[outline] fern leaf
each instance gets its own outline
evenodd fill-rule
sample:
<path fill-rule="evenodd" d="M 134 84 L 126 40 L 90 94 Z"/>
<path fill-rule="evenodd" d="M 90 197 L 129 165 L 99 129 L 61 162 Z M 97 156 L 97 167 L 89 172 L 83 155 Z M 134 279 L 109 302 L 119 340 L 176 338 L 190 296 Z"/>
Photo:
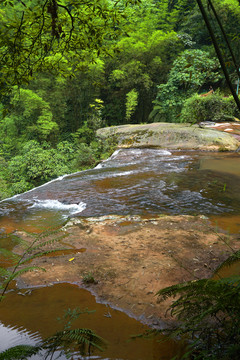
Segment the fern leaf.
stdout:
<path fill-rule="evenodd" d="M 27 267 L 19 270 L 14 273 L 11 274 L 7 280 L 8 283 L 17 277 L 18 277 L 28 272 L 37 271 L 35 270 L 47 271 L 44 268 L 35 266 L 31 266 L 33 267 Z"/>
<path fill-rule="evenodd" d="M 39 240 L 50 237 L 54 236 L 54 238 L 57 234 L 62 233 L 63 233 L 63 231 L 60 227 L 59 229 L 48 229 L 48 230 L 41 233 L 37 235 L 37 239 Z"/>
<path fill-rule="evenodd" d="M 66 234 L 62 235 L 53 239 L 49 239 L 43 242 L 38 243 L 35 245 L 31 247 L 31 251 L 35 251 L 42 248 L 46 246 L 52 245 L 54 243 L 62 241 L 62 240 L 68 236 L 69 235 Z M 38 238 L 38 242 L 40 241 Z"/>
<path fill-rule="evenodd" d="M 199 290 L 204 286 L 206 285 L 206 283 L 210 280 L 206 279 L 202 279 L 200 280 L 196 280 L 190 281 L 180 284 L 173 285 L 160 290 L 155 294 L 160 297 L 160 301 L 163 301 L 170 297 L 175 297 L 180 294 L 187 291 L 196 289 Z"/>
<path fill-rule="evenodd" d="M 218 273 L 221 269 L 227 266 L 230 266 L 234 264 L 239 261 L 240 257 L 240 250 L 238 251 L 237 251 L 233 254 L 230 256 L 216 268 L 213 274 L 214 275 Z"/>
<path fill-rule="evenodd" d="M 8 270 L 4 268 L 0 267 L 0 277 L 9 277 L 11 275 L 11 271 Z"/>
<path fill-rule="evenodd" d="M 13 347 L 6 350 L 0 353 L 0 360 L 25 360 L 29 357 L 38 353 L 41 349 L 42 348 L 38 346 L 24 345 L 20 345 Z"/>
<path fill-rule="evenodd" d="M 36 258 L 45 256 L 58 251 L 63 251 L 68 249 L 65 248 L 58 248 L 60 249 L 55 249 L 43 251 L 35 254 L 21 261 L 19 265 L 23 265 L 35 259 Z"/>
<path fill-rule="evenodd" d="M 20 255 L 16 254 L 9 250 L 2 248 L 0 250 L 0 255 L 6 258 L 12 262 L 17 263 L 19 261 L 20 257 Z"/>
<path fill-rule="evenodd" d="M 45 340 L 42 345 L 44 349 L 50 350 L 53 348 L 57 349 L 59 347 L 65 347 L 69 348 L 71 345 L 78 346 L 81 352 L 82 353 L 86 353 L 85 352 L 90 346 L 102 351 L 105 346 L 106 348 L 106 342 L 102 338 L 95 334 L 92 330 L 88 329 L 84 329 L 80 328 L 81 329 L 73 329 L 60 331 Z"/>

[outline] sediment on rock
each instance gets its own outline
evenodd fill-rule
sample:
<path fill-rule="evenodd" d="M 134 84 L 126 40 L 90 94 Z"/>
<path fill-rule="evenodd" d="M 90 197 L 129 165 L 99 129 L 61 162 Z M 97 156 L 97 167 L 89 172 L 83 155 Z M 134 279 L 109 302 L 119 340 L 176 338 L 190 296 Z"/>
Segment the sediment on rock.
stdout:
<path fill-rule="evenodd" d="M 155 147 L 171 149 L 202 150 L 233 151 L 237 150 L 240 145 L 239 140 L 227 133 L 207 128 L 201 128 L 197 125 L 185 124 L 157 123 L 151 123 L 153 124 L 135 125 L 126 125 L 103 128 L 97 131 L 97 136 L 101 138 L 115 138 L 119 147 L 131 148 L 132 147 Z"/>
<path fill-rule="evenodd" d="M 47 285 L 59 282 L 71 282 L 87 288 L 96 295 L 98 300 L 109 304 L 128 313 L 138 319 L 153 326 L 160 326 L 165 319 L 165 313 L 169 302 L 159 304 L 155 295 L 158 290 L 167 286 L 197 278 L 209 277 L 218 264 L 228 256 L 228 249 L 207 221 L 201 216 L 188 216 L 157 216 L 151 219 L 138 216 L 109 216 L 98 218 L 77 218 L 72 220 L 64 227 L 63 231 L 68 233 L 68 237 L 64 240 L 65 246 L 72 250 L 73 254 L 61 254 L 35 259 L 32 265 L 42 266 L 48 271 L 44 272 L 33 272 L 25 274 L 22 279 L 27 285 Z M 230 238 L 231 247 L 239 250 L 239 242 Z M 91 277 L 94 281 L 86 281 Z"/>

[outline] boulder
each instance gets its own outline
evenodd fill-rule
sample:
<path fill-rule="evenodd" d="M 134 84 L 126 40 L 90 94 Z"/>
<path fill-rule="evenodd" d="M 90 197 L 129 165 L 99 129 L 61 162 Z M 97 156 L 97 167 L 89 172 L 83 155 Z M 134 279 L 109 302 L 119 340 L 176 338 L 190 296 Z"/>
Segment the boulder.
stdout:
<path fill-rule="evenodd" d="M 137 148 L 146 147 L 152 147 L 172 149 L 180 149 L 185 150 L 192 149 L 194 150 L 233 151 L 237 150 L 240 145 L 240 141 L 231 135 L 214 129 L 205 128 L 201 128 L 197 125 L 165 123 L 152 123 L 150 124 L 136 125 L 129 124 L 117 126 L 102 128 L 97 131 L 97 136 L 102 139 L 107 138 L 115 138 L 119 148 L 129 148 L 133 147 Z"/>

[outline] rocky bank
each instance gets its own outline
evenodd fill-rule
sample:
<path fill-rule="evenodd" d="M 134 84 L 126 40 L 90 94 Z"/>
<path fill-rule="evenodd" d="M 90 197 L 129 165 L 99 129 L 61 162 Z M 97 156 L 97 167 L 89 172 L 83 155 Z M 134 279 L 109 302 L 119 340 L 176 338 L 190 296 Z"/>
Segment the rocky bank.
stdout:
<path fill-rule="evenodd" d="M 216 234 L 214 229 L 203 216 L 159 216 L 150 219 L 137 216 L 107 216 L 98 218 L 76 218 L 71 221 L 61 230 L 68 235 L 63 244 L 56 243 L 52 248 L 62 246 L 69 250 L 36 259 L 32 264 L 45 268 L 47 272 L 35 271 L 26 274 L 21 278 L 27 286 L 46 285 L 61 282 L 70 282 L 89 289 L 97 297 L 98 301 L 107 303 L 116 308 L 121 309 L 145 323 L 159 327 L 170 318 L 164 316 L 169 302 L 159 303 L 155 292 L 165 287 L 181 282 L 210 276 L 219 263 L 227 257 L 229 249 L 224 243 L 223 239 L 230 241 L 231 247 L 238 250 L 240 246 L 239 241 L 233 238 L 229 239 L 224 233 Z M 23 233 L 20 235 L 28 240 L 28 235 Z M 14 250 L 21 253 L 20 247 Z"/>
<path fill-rule="evenodd" d="M 231 135 L 229 132 L 219 131 L 214 128 L 201 128 L 197 125 L 185 124 L 159 123 L 150 123 L 152 124 L 134 125 L 127 124 L 129 125 L 116 126 L 99 129 L 97 132 L 97 136 L 103 139 L 106 138 L 110 138 L 115 139 L 119 147 L 125 148 L 134 147 L 154 147 L 170 149 L 197 150 L 231 151 L 237 150 L 240 145 L 239 139 Z"/>

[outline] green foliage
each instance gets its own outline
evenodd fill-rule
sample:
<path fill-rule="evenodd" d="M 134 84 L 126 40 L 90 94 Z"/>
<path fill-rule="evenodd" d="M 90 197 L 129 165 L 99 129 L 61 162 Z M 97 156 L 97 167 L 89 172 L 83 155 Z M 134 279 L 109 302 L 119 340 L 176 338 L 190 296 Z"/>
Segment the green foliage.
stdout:
<path fill-rule="evenodd" d="M 191 88 L 195 91 L 207 83 L 217 82 L 221 78 L 219 72 L 219 61 L 215 58 L 211 58 L 209 53 L 201 50 L 185 50 L 175 61 L 169 75 L 169 83 L 173 83 L 180 89 L 186 89 Z"/>
<path fill-rule="evenodd" d="M 177 318 L 181 322 L 176 326 L 167 332 L 171 337 L 188 336 L 190 343 L 188 351 L 191 353 L 191 359 L 238 359 L 240 348 L 240 288 L 240 276 L 216 280 L 205 279 L 184 283 L 160 290 L 158 294 L 162 300 L 173 296 L 177 298 L 170 307 L 171 315 Z"/>
<path fill-rule="evenodd" d="M 89 104 L 89 110 L 87 119 L 83 124 L 76 132 L 72 134 L 72 137 L 79 143 L 84 143 L 88 145 L 95 139 L 96 131 L 98 129 L 102 127 L 104 123 L 102 119 L 103 101 L 100 99 L 94 99 L 94 103 Z"/>
<path fill-rule="evenodd" d="M 81 144 L 79 144 L 78 149 L 75 155 L 75 158 L 73 162 L 73 166 L 76 168 L 81 169 L 93 166 L 96 162 L 96 160 L 94 156 L 94 152 L 92 148 L 83 143 Z"/>
<path fill-rule="evenodd" d="M 239 262 L 240 258 L 240 251 L 235 251 L 237 252 L 232 252 L 234 253 L 230 256 L 217 267 L 214 272 L 214 275 L 217 275 L 220 270 L 229 266 L 231 266 L 238 262 Z M 226 185 L 225 183 L 224 185 Z"/>
<path fill-rule="evenodd" d="M 18 155 L 14 157 L 9 161 L 7 170 L 7 174 L 6 178 L 13 182 L 14 182 L 15 186 L 19 187 L 22 191 L 25 185 L 26 187 L 25 191 L 34 186 L 39 185 L 53 178 L 68 172 L 69 169 L 64 161 L 62 161 L 61 153 L 58 153 L 55 149 L 43 148 L 35 141 L 33 140 L 24 144 Z"/>
<path fill-rule="evenodd" d="M 72 329 L 72 322 L 84 313 L 90 313 L 93 311 L 82 311 L 77 308 L 73 310 L 68 309 L 63 317 L 64 325 L 62 330 L 57 332 L 53 335 L 41 340 L 36 346 L 23 345 L 19 345 L 8 349 L 0 354 L 0 359 L 9 360 L 17 359 L 22 360 L 29 358 L 33 355 L 43 352 L 41 357 L 45 359 L 52 359 L 56 351 L 60 352 L 59 356 L 63 354 L 71 356 L 77 352 L 82 355 L 91 355 L 91 349 L 97 349 L 102 351 L 106 345 L 105 341 L 91 330 L 82 328 Z M 21 255 L 17 254 L 5 249 L 0 249 L 1 257 L 6 257 L 12 265 L 11 269 L 0 267 L 0 278 L 1 282 L 0 289 L 0 302 L 4 299 L 10 283 L 16 278 L 27 272 L 39 270 L 46 270 L 36 266 L 28 266 L 27 264 L 36 258 L 45 256 L 52 253 L 63 249 L 52 249 L 51 245 L 56 242 L 62 241 L 68 234 L 60 229 L 52 229 L 39 234 L 30 234 L 34 240 L 30 241 L 19 238 L 19 244 L 22 249 Z"/>
<path fill-rule="evenodd" d="M 156 93 L 156 84 L 166 81 L 166 77 L 174 59 L 183 47 L 174 29 L 176 19 L 175 15 L 175 9 L 170 9 L 166 0 L 159 2 L 143 0 L 140 7 L 128 7 L 126 21 L 123 27 L 126 33 L 120 37 L 118 41 L 114 44 L 115 56 L 106 59 L 105 64 L 106 69 L 105 73 L 106 85 L 105 84 L 102 93 L 102 98 L 105 104 L 104 115 L 107 120 L 109 125 L 122 124 L 125 118 L 126 112 L 125 104 L 126 100 L 126 95 L 134 88 L 138 94 L 138 104 L 132 118 L 132 122 L 138 123 L 147 121 L 152 105 L 152 101 L 155 97 Z"/>
<path fill-rule="evenodd" d="M 35 139 L 39 141 L 50 140 L 59 131 L 57 123 L 52 120 L 53 116 L 48 103 L 35 93 L 28 89 L 16 89 L 13 94 L 11 101 L 11 114 L 13 119 L 19 136 L 26 136 L 30 139 Z"/>
<path fill-rule="evenodd" d="M 35 355 L 39 352 L 40 348 L 38 346 L 24 345 L 17 345 L 17 346 L 10 348 L 0 353 L 0 360 L 24 360 L 31 357 L 31 356 Z"/>
<path fill-rule="evenodd" d="M 82 328 L 72 329 L 72 322 L 82 314 L 91 312 L 87 310 L 83 311 L 77 308 L 72 310 L 68 309 L 65 314 L 66 325 L 65 323 L 62 330 L 57 332 L 53 335 L 46 338 L 41 341 L 34 346 L 26 345 L 19 345 L 8 349 L 0 353 L 0 360 L 21 360 L 30 359 L 32 355 L 40 354 L 42 359 L 52 359 L 58 350 L 57 358 L 64 354 L 68 358 L 74 355 L 78 354 L 83 356 L 92 354 L 92 350 L 98 350 L 102 351 L 106 346 L 106 342 L 91 329 Z"/>
<path fill-rule="evenodd" d="M 154 107 L 152 112 L 150 115 L 150 119 L 156 121 L 179 122 L 181 110 L 185 99 L 202 87 L 217 82 L 220 78 L 219 71 L 219 64 L 217 59 L 212 59 L 209 53 L 201 50 L 185 50 L 174 62 L 168 77 L 168 82 L 165 84 L 158 85 L 158 94 L 154 103 Z"/>
<path fill-rule="evenodd" d="M 16 126 L 14 118 L 10 116 L 10 117 L 6 116 L 6 117 L 0 120 L 0 135 L 2 140 L 0 143 L 0 149 L 1 155 L 2 155 L 6 158 L 10 158 L 11 156 L 15 151 L 17 147 L 18 141 L 18 130 Z"/>
<path fill-rule="evenodd" d="M 80 328 L 78 329 L 73 329 L 60 331 L 56 333 L 52 336 L 44 340 L 41 348 L 47 351 L 47 355 L 45 358 L 52 356 L 56 351 L 62 349 L 62 347 L 65 348 L 65 351 L 61 351 L 63 354 L 67 352 L 68 356 L 70 354 L 76 353 L 76 349 L 71 351 L 71 346 L 74 346 L 81 355 L 91 354 L 91 347 L 99 350 L 103 350 L 103 345 L 105 344 L 102 338 L 95 334 L 95 332 L 89 329 Z"/>
<path fill-rule="evenodd" d="M 29 241 L 19 238 L 19 245 L 21 246 L 22 252 L 20 255 L 16 254 L 11 251 L 1 248 L 0 253 L 2 257 L 6 257 L 12 264 L 10 269 L 0 267 L 0 301 L 2 301 L 6 292 L 7 292 L 10 283 L 16 278 L 24 274 L 24 273 L 39 270 L 45 271 L 45 269 L 40 267 L 34 266 L 29 266 L 28 263 L 37 258 L 62 249 L 51 249 L 50 246 L 54 243 L 64 239 L 68 234 L 58 229 L 54 229 L 35 235 L 31 234 L 33 240 Z"/>
<path fill-rule="evenodd" d="M 6 161 L 0 157 L 0 162 L 2 166 L 0 169 L 0 198 L 3 199 L 10 196 L 27 191 L 48 181 L 61 175 L 85 169 L 94 166 L 97 162 L 110 156 L 115 149 L 116 145 L 113 138 L 106 141 L 99 140 L 95 138 L 95 130 L 101 122 L 99 118 L 89 117 L 89 123 L 85 122 L 84 126 L 71 136 L 72 142 L 66 140 L 59 142 L 56 147 L 50 147 L 49 143 L 40 144 L 34 140 L 23 142 L 17 155 Z M 8 152 L 5 152 L 5 157 L 10 157 Z"/>
<path fill-rule="evenodd" d="M 177 320 L 171 328 L 165 329 L 160 331 L 169 337 L 176 339 L 180 337 L 188 342 L 188 347 L 184 359 L 204 360 L 206 359 L 219 360 L 238 359 L 240 350 L 240 275 L 234 275 L 222 278 L 219 271 L 225 267 L 231 266 L 240 259 L 240 251 L 234 251 L 228 243 L 220 237 L 233 253 L 214 271 L 212 278 L 190 281 L 168 287 L 161 290 L 157 293 L 160 302 L 170 298 L 174 299 L 168 309 L 172 317 Z M 159 333 L 159 330 L 154 332 Z"/>
<path fill-rule="evenodd" d="M 196 94 L 189 98 L 185 101 L 181 113 L 181 122 L 197 123 L 206 121 L 221 122 L 234 120 L 234 116 L 239 117 L 239 113 L 236 105 L 232 97 L 222 97 L 219 93 L 215 93 L 205 97 L 202 97 Z"/>
<path fill-rule="evenodd" d="M 133 88 L 126 96 L 126 121 L 129 122 L 131 118 L 131 117 L 135 110 L 138 103 L 138 94 L 136 90 L 134 89 Z"/>
<path fill-rule="evenodd" d="M 238 59 L 240 54 L 240 39 L 239 35 L 240 27 L 240 9 L 238 0 L 214 0 L 213 2 L 214 6 L 233 49 L 236 59 Z M 189 35 L 195 44 L 195 47 L 201 48 L 208 47 L 213 55 L 213 49 L 210 49 L 211 41 L 197 4 L 196 1 L 189 1 L 189 5 L 183 13 L 183 16 L 181 24 L 181 30 L 184 33 Z M 237 77 L 233 73 L 235 71 L 232 59 L 219 27 L 211 10 L 206 1 L 203 1 L 207 13 L 220 47 L 223 52 L 225 61 L 228 67 L 229 74 L 235 78 Z"/>
<path fill-rule="evenodd" d="M 87 309 L 83 311 L 78 308 L 72 309 L 67 309 L 62 319 L 60 318 L 59 320 L 64 322 L 63 330 L 59 331 L 53 335 L 43 340 L 40 346 L 46 351 L 45 359 L 52 356 L 57 350 L 60 351 L 60 355 L 63 354 L 67 355 L 69 357 L 76 353 L 83 355 L 91 356 L 91 349 L 97 349 L 101 351 L 106 347 L 106 342 L 92 330 L 84 328 L 73 329 L 72 326 L 73 321 L 77 319 L 81 314 L 94 312 Z"/>
<path fill-rule="evenodd" d="M 0 175 L 0 201 L 10 196 L 10 193 L 8 188 L 8 184 L 6 180 L 1 177 L 1 172 Z"/>
<path fill-rule="evenodd" d="M 86 284 L 97 284 L 97 282 L 94 277 L 92 273 L 90 272 L 86 274 L 85 274 L 83 278 L 83 283 Z"/>
<path fill-rule="evenodd" d="M 45 182 L 64 174 L 73 172 L 91 167 L 103 157 L 102 152 L 110 151 L 108 145 L 104 145 L 95 138 L 96 130 L 104 124 L 102 117 L 103 101 L 98 98 L 94 97 L 94 90 L 84 103 L 85 113 L 74 125 L 75 118 L 72 119 L 73 128 L 81 124 L 73 133 L 65 132 L 66 128 L 66 103 L 57 111 L 58 105 L 64 100 L 63 96 L 67 86 L 64 80 L 62 84 L 64 88 L 60 90 L 60 78 L 50 81 L 44 75 L 31 84 L 33 89 L 16 89 L 9 98 L 6 106 L 7 116 L 0 118 L 0 135 L 3 140 L 0 143 L 1 166 L 0 171 L 0 197 L 3 198 L 26 191 Z M 58 115 L 60 116 L 59 124 L 52 119 Z M 37 84 L 41 85 L 41 88 L 37 88 Z M 93 71 L 96 67 L 92 66 Z M 60 128 L 62 132 L 60 137 Z"/>
<path fill-rule="evenodd" d="M 97 130 L 102 127 L 103 127 L 104 123 L 103 119 L 102 118 L 102 112 L 104 107 L 103 102 L 101 99 L 95 98 L 93 103 L 90 104 L 90 109 L 88 117 L 87 122 L 88 127 L 95 132 Z"/>
<path fill-rule="evenodd" d="M 150 111 L 151 103 L 154 98 L 156 89 L 156 83 L 166 80 L 166 75 L 177 52 L 179 53 L 180 43 L 174 31 L 167 33 L 161 30 L 157 30 L 148 32 L 148 29 L 139 25 L 139 31 L 133 30 L 127 37 L 123 37 L 117 44 L 117 49 L 119 54 L 112 64 L 109 59 L 109 67 L 115 66 L 109 75 L 108 97 L 104 98 L 105 106 L 104 116 L 108 119 L 110 114 L 112 118 L 117 117 L 117 122 L 122 123 L 125 117 L 125 103 L 127 94 L 134 89 L 138 94 L 138 102 L 134 116 L 133 122 L 142 122 L 147 121 L 148 115 Z M 110 113 L 109 114 L 109 101 L 111 101 L 111 107 L 117 107 L 113 115 L 112 108 Z M 142 21 L 148 21 L 145 17 Z M 121 99 L 121 104 L 118 103 Z"/>
<path fill-rule="evenodd" d="M 65 75 L 72 74 L 81 67 L 80 60 L 87 59 L 91 62 L 98 52 L 104 51 L 106 38 L 115 38 L 118 33 L 115 27 L 123 17 L 124 13 L 124 8 L 127 3 L 137 3 L 137 0 L 129 1 L 122 1 L 120 6 L 118 6 L 118 1 L 112 2 L 91 0 L 86 2 L 78 1 L 60 3 L 54 0 L 38 1 L 13 2 L 6 0 L 1 3 L 0 13 L 1 25 L 0 23 L 1 37 L 0 51 L 1 67 L 1 94 L 6 94 L 6 91 L 14 85 L 19 85 L 30 80 L 33 74 L 44 70 L 48 72 L 56 71 Z"/>

